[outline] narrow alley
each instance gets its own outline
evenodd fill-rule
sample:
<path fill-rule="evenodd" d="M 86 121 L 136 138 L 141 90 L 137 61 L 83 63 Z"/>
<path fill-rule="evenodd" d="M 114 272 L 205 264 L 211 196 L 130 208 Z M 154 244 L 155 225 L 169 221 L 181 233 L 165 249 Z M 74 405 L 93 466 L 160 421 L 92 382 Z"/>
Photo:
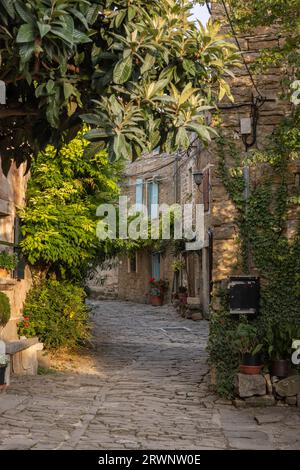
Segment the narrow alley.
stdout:
<path fill-rule="evenodd" d="M 282 407 L 259 409 L 236 409 L 228 402 L 210 393 L 206 347 L 208 332 L 208 323 L 204 321 L 195 322 L 180 318 L 171 306 L 158 308 L 126 302 L 93 301 L 94 345 L 95 374 L 59 372 L 33 377 L 15 377 L 7 393 L 2 393 L 0 403 L 0 449 L 177 449 L 201 450 L 208 449 L 297 449 L 300 444 L 300 410 L 296 408 Z"/>

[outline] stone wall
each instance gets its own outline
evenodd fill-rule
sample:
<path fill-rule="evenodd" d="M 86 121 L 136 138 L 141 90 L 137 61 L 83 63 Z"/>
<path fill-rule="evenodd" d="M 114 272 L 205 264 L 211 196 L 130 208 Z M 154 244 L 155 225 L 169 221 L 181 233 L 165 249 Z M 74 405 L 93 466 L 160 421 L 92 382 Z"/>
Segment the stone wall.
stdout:
<path fill-rule="evenodd" d="M 218 158 L 216 149 L 212 147 L 212 158 L 215 165 L 211 176 L 212 194 L 212 217 L 211 221 L 214 232 L 213 281 L 219 281 L 223 280 L 233 273 L 239 274 L 235 267 L 238 257 L 238 235 L 235 220 L 237 215 L 235 207 L 229 197 L 218 175 L 216 168 Z M 283 91 L 282 79 L 285 72 L 279 67 L 273 67 L 269 70 L 257 76 L 253 73 L 254 82 L 261 95 L 268 100 L 259 108 L 259 118 L 257 126 L 257 136 L 254 148 L 262 150 L 268 145 L 269 137 L 283 118 L 290 113 L 290 105 L 281 98 Z M 241 153 L 245 153 L 245 148 L 242 138 L 239 119 L 251 117 L 251 101 L 259 95 L 253 84 L 245 65 L 241 67 L 234 70 L 235 78 L 227 80 L 230 84 L 234 100 L 233 107 L 227 99 L 220 104 L 223 131 L 224 135 L 233 140 Z M 277 47 L 282 39 L 277 26 L 267 28 L 257 28 L 253 31 L 238 37 L 239 42 L 242 49 L 246 64 L 250 67 L 255 61 L 262 49 L 271 49 Z M 222 5 L 213 3 L 213 17 L 223 22 L 222 32 L 226 34 L 232 34 Z M 263 164 L 250 171 L 250 181 L 256 183 L 265 176 L 266 168 Z M 291 164 L 289 168 L 290 178 L 290 183 L 294 184 L 296 172 L 300 170 L 298 164 Z M 299 213 L 290 214 L 289 230 L 292 233 L 299 218 Z M 230 163 L 230 156 L 226 159 Z"/>
<path fill-rule="evenodd" d="M 18 169 L 13 163 L 7 177 L 3 173 L 0 168 L 0 241 L 14 243 L 14 223 L 18 207 L 19 208 L 25 205 L 25 195 L 28 177 L 24 175 L 25 171 L 25 166 L 23 163 Z M 11 309 L 11 318 L 5 328 L 0 328 L 0 335 L 2 339 L 10 340 L 17 339 L 17 322 L 22 318 L 23 304 L 27 292 L 31 285 L 31 277 L 28 266 L 25 271 L 25 280 L 17 280 L 12 278 L 11 273 L 6 277 L 0 277 L 0 290 L 6 293 L 10 299 Z M 12 252 L 12 249 L 0 244 L 0 250 L 7 250 Z"/>

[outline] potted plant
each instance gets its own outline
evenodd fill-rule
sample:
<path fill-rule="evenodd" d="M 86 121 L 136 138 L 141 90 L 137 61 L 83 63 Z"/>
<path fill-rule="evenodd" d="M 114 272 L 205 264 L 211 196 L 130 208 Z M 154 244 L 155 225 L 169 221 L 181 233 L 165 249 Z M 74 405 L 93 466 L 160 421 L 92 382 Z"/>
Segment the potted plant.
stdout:
<path fill-rule="evenodd" d="M 292 345 L 294 339 L 300 339 L 300 327 L 290 324 L 277 324 L 268 330 L 265 339 L 266 350 L 267 350 L 270 360 L 270 370 L 272 375 L 281 378 L 287 377 L 289 372 L 290 364 L 290 360 L 293 352 Z"/>
<path fill-rule="evenodd" d="M 234 343 L 238 350 L 240 354 L 240 372 L 249 375 L 259 374 L 263 366 L 261 355 L 262 343 L 261 345 L 258 336 L 257 328 L 255 326 L 248 323 L 240 323 L 235 333 Z"/>
<path fill-rule="evenodd" d="M 15 254 L 10 254 L 7 250 L 0 252 L 0 277 L 5 278 L 9 276 L 9 272 L 15 269 L 17 262 L 17 258 Z"/>
<path fill-rule="evenodd" d="M 0 354 L 0 386 L 3 385 L 5 385 L 5 376 L 6 368 L 8 364 L 8 360 L 5 354 Z"/>
<path fill-rule="evenodd" d="M 150 301 L 151 305 L 156 306 L 160 306 L 163 304 L 164 294 L 167 289 L 167 285 L 168 285 L 167 281 L 161 280 L 156 280 L 155 278 L 151 278 L 149 282 L 150 284 Z"/>
<path fill-rule="evenodd" d="M 10 318 L 10 314 L 11 312 L 9 299 L 7 295 L 5 293 L 1 292 L 0 293 L 0 327 L 4 327 L 8 322 Z"/>
<path fill-rule="evenodd" d="M 181 304 L 187 304 L 188 292 L 188 291 L 187 287 L 183 286 L 179 286 L 178 291 L 178 297 L 180 301 Z"/>

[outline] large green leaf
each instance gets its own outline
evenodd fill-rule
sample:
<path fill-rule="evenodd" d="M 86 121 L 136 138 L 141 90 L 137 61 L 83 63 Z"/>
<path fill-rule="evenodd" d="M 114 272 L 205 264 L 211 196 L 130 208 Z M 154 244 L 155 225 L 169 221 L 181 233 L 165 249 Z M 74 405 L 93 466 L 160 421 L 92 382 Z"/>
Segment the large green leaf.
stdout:
<path fill-rule="evenodd" d="M 88 114 L 84 114 L 80 115 L 80 118 L 85 122 L 89 124 L 95 125 L 99 125 L 100 123 L 100 119 L 98 115 L 90 113 L 86 113 Z"/>
<path fill-rule="evenodd" d="M 49 24 L 45 24 L 38 22 L 37 23 L 39 30 L 41 38 L 42 38 L 51 30 L 51 26 Z"/>
<path fill-rule="evenodd" d="M 22 19 L 24 21 L 29 24 L 34 24 L 35 20 L 35 17 L 25 5 L 24 6 L 25 3 L 26 2 L 17 0 L 18 1 L 11 1 L 11 3 L 14 3 L 15 8 L 17 12 Z"/>
<path fill-rule="evenodd" d="M 122 158 L 127 159 L 131 158 L 131 147 L 130 145 L 126 140 L 125 136 L 122 134 L 117 134 L 115 138 L 114 137 L 113 148 L 115 156 L 117 159 Z"/>
<path fill-rule="evenodd" d="M 3 6 L 11 18 L 14 18 L 15 16 L 15 11 L 14 6 L 11 0 L 2 0 L 1 2 Z"/>
<path fill-rule="evenodd" d="M 143 64 L 141 68 L 141 73 L 143 74 L 149 70 L 154 66 L 155 62 L 155 57 L 152 55 L 148 53 L 147 53 Z"/>
<path fill-rule="evenodd" d="M 95 140 L 104 139 L 110 137 L 112 134 L 108 131 L 107 131 L 100 129 L 92 129 L 84 134 L 84 138 L 91 141 Z"/>
<path fill-rule="evenodd" d="M 36 33 L 34 28 L 32 24 L 23 24 L 20 28 L 18 32 L 16 40 L 19 43 L 33 42 L 36 37 Z"/>
<path fill-rule="evenodd" d="M 52 34 L 58 37 L 71 44 L 73 44 L 73 32 L 70 36 L 70 33 L 62 27 L 52 27 L 51 30 L 51 34 Z"/>
<path fill-rule="evenodd" d="M 88 22 L 86 18 L 80 11 L 75 8 L 72 8 L 70 11 L 74 14 L 85 27 L 87 30 L 89 27 Z"/>
<path fill-rule="evenodd" d="M 116 65 L 114 69 L 113 75 L 113 79 L 116 84 L 120 84 L 124 83 L 129 80 L 130 77 L 132 73 L 132 57 L 131 55 L 123 59 L 121 59 Z"/>
<path fill-rule="evenodd" d="M 184 127 L 180 127 L 178 130 L 176 137 L 176 145 L 180 148 L 186 149 L 188 148 L 190 144 L 190 140 L 186 130 Z"/>
<path fill-rule="evenodd" d="M 75 29 L 73 35 L 73 39 L 75 44 L 82 44 L 92 42 L 92 40 L 84 33 L 80 31 Z"/>

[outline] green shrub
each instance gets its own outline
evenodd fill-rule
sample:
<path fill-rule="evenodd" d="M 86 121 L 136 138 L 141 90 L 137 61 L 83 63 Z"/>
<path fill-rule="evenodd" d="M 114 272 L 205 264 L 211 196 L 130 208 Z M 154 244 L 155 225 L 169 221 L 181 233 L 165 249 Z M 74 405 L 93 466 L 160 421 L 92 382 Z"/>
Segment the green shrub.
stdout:
<path fill-rule="evenodd" d="M 47 280 L 31 289 L 27 296 L 24 307 L 24 319 L 19 325 L 19 334 L 29 337 L 37 336 L 44 344 L 47 348 L 74 347 L 82 343 L 89 338 L 89 310 L 85 303 L 85 293 L 83 289 L 66 281 Z"/>
<path fill-rule="evenodd" d="M 1 292 L 0 293 L 0 326 L 5 326 L 8 322 L 10 318 L 10 314 L 11 312 L 9 299 L 5 293 Z"/>
<path fill-rule="evenodd" d="M 210 322 L 210 331 L 208 349 L 210 355 L 209 360 L 211 366 L 215 367 L 216 371 L 216 390 L 220 396 L 230 398 L 233 396 L 234 388 L 234 378 L 238 370 L 239 364 L 239 351 L 235 344 L 234 340 L 238 326 L 238 322 L 232 318 L 224 309 L 219 312 L 214 312 L 211 317 Z"/>
<path fill-rule="evenodd" d="M 0 251 L 0 268 L 10 270 L 8 271 L 15 269 L 17 262 L 17 258 L 15 254 L 10 254 L 10 253 L 6 251 L 2 251 L 1 253 Z"/>

